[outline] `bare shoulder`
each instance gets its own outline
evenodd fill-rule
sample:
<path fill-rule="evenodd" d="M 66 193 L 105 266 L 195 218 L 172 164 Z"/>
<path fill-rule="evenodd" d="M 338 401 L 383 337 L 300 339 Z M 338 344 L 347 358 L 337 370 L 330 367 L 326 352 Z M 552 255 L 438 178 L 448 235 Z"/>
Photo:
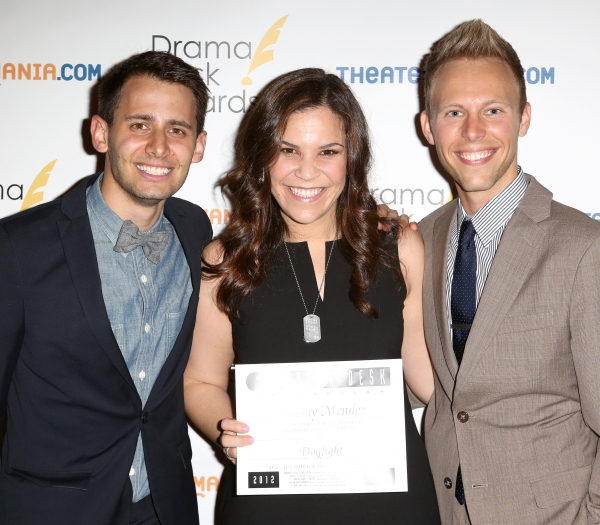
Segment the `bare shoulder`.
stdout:
<path fill-rule="evenodd" d="M 418 231 L 415 231 L 410 228 L 405 228 L 398 234 L 398 254 L 402 273 L 410 290 L 411 282 L 419 286 L 421 282 L 424 269 L 424 243 L 422 238 Z"/>
<path fill-rule="evenodd" d="M 405 263 L 414 258 L 422 258 L 424 253 L 424 243 L 421 234 L 417 231 L 413 230 L 410 228 L 404 228 L 398 235 L 398 251 L 400 260 Z"/>

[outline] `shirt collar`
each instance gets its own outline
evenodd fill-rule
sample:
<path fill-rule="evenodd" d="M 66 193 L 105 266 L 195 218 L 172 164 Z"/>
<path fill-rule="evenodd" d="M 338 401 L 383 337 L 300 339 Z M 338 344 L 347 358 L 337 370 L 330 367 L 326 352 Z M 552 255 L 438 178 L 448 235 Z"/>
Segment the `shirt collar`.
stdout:
<path fill-rule="evenodd" d="M 518 174 L 514 181 L 506 188 L 478 211 L 471 217 L 468 216 L 459 198 L 459 203 L 457 215 L 457 227 L 459 231 L 464 219 L 469 219 L 472 221 L 475 231 L 481 243 L 485 246 L 491 241 L 499 229 L 503 228 L 512 216 L 524 194 L 528 186 L 528 182 L 523 173 L 522 167 L 518 166 Z"/>
<path fill-rule="evenodd" d="M 116 244 L 119 233 L 124 222 L 106 203 L 101 192 L 100 184 L 105 173 L 101 173 L 93 185 L 88 188 L 86 201 L 87 205 L 88 213 L 92 215 L 114 247 Z M 161 231 L 165 230 L 167 221 L 162 210 L 159 218 L 148 232 Z M 129 253 L 121 253 L 126 258 Z"/>

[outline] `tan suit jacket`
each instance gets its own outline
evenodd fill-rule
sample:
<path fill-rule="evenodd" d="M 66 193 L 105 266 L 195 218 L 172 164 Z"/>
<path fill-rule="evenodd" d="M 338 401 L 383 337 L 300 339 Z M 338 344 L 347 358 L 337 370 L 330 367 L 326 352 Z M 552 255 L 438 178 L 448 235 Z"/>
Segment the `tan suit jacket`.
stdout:
<path fill-rule="evenodd" d="M 457 201 L 451 202 L 425 218 L 419 226 L 426 248 L 424 303 L 426 336 L 435 370 L 435 391 L 425 413 L 424 433 L 444 525 L 451 525 L 456 473 L 460 461 L 470 519 L 474 525 L 517 524 L 521 525 L 582 524 L 600 523 L 600 461 L 595 461 L 600 429 L 600 224 L 582 213 L 553 201 L 552 194 L 529 175 L 530 185 L 505 230 L 483 290 L 460 369 L 453 352 L 446 306 L 446 264 L 450 234 L 457 210 Z"/>

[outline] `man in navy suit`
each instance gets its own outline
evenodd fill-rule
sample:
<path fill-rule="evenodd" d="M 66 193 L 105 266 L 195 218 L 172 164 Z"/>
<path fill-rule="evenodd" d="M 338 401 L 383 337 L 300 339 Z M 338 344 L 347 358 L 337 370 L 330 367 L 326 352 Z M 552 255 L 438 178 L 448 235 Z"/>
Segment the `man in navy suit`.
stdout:
<path fill-rule="evenodd" d="M 184 412 L 182 380 L 191 342 L 200 282 L 201 250 L 213 235 L 207 215 L 197 206 L 172 196 L 185 182 L 191 163 L 202 160 L 206 138 L 204 126 L 208 92 L 196 69 L 168 53 L 146 52 L 119 63 L 99 82 L 99 114 L 92 118 L 91 133 L 95 148 L 106 155 L 105 172 L 88 177 L 65 196 L 0 221 L 0 414 L 7 413 L 7 427 L 0 468 L 0 523 L 14 525 L 119 525 L 138 524 L 185 525 L 199 522 L 191 464 L 191 449 Z"/>

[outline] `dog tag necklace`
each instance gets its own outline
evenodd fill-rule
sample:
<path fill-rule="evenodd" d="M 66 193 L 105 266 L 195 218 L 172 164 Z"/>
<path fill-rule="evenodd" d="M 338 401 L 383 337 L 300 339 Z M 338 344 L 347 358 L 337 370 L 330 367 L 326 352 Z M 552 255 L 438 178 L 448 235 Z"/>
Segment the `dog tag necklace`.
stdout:
<path fill-rule="evenodd" d="M 307 343 L 311 343 L 318 342 L 321 338 L 321 333 L 320 320 L 319 316 L 315 315 L 316 309 L 324 283 L 326 274 L 335 244 L 336 239 L 334 239 L 326 264 L 322 280 L 318 291 L 317 298 L 312 314 L 309 314 L 299 283 L 286 242 L 284 240 L 284 246 L 286 250 L 290 263 L 305 309 L 307 315 L 303 318 L 304 336 L 304 341 Z"/>

